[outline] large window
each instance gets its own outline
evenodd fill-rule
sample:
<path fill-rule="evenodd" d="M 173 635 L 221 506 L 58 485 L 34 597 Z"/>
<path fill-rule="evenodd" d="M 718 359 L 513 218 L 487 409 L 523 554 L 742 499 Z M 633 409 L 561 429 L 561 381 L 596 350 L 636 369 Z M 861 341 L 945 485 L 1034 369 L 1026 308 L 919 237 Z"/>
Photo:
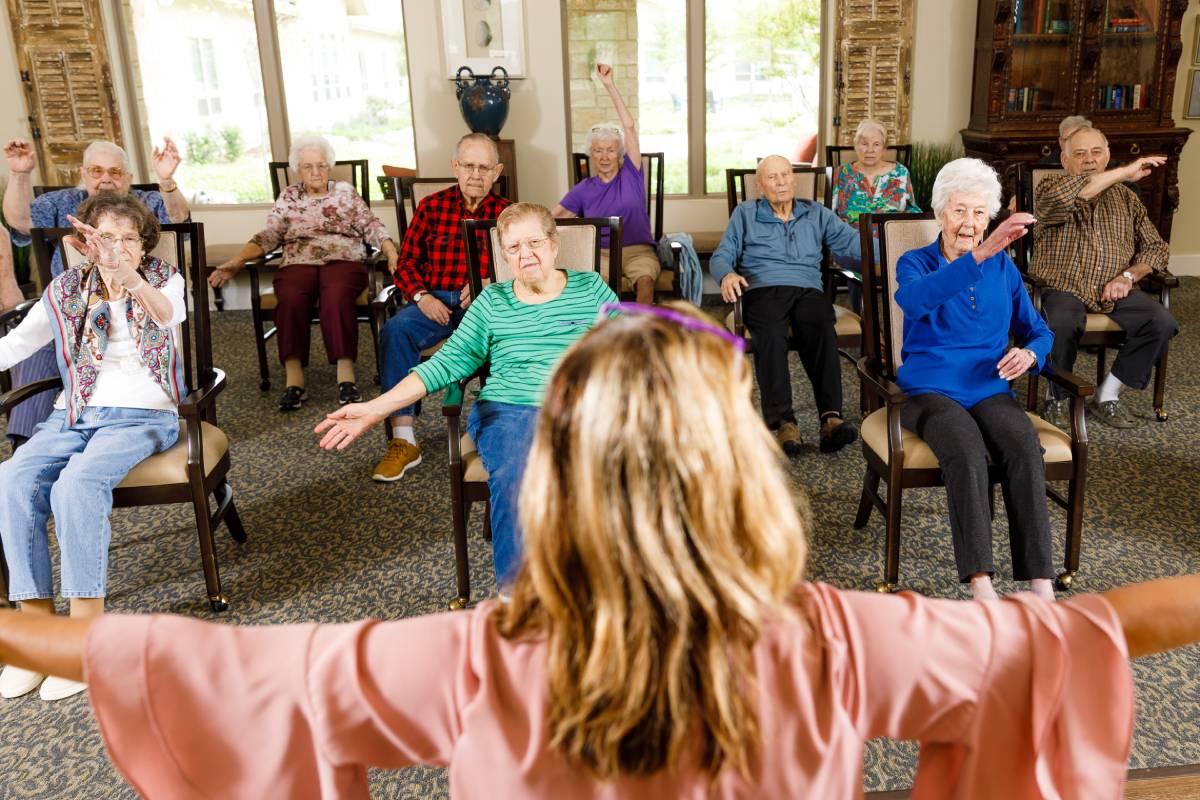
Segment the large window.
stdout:
<path fill-rule="evenodd" d="M 416 166 L 401 4 L 395 0 L 225 0 L 126 0 L 126 24 L 135 54 L 135 87 L 142 126 L 153 147 L 167 135 L 176 140 L 184 159 L 175 176 L 193 203 L 271 202 L 272 198 L 267 163 L 287 158 L 286 130 L 291 136 L 324 135 L 330 140 L 339 159 L 368 158 L 373 182 L 383 165 Z M 264 100 L 264 85 L 282 86 L 285 102 L 270 110 Z M 264 39 L 275 43 L 280 56 L 277 62 L 261 60 L 259 45 Z M 255 19 L 269 19 L 265 11 L 272 6 L 276 16 L 266 32 L 257 29 Z"/>
<path fill-rule="evenodd" d="M 643 150 L 665 152 L 667 193 L 723 193 L 725 168 L 752 167 L 766 154 L 781 153 L 796 161 L 816 136 L 819 126 L 821 0 L 636 0 L 636 7 L 599 0 L 567 0 L 573 149 L 582 152 L 587 131 L 596 121 L 616 121 L 610 102 L 591 74 L 596 62 L 612 62 L 618 85 L 637 122 Z"/>

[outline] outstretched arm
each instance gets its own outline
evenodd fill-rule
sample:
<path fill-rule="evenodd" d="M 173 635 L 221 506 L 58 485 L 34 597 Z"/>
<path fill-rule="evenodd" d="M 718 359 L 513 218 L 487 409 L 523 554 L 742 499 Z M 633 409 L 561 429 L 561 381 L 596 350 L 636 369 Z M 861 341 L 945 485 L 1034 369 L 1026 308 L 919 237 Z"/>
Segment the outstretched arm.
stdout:
<path fill-rule="evenodd" d="M 640 144 L 635 123 L 632 116 L 614 83 L 611 66 L 606 64 L 596 64 L 596 70 L 597 74 L 612 100 L 622 126 L 624 135 L 624 148 L 627 157 L 635 167 L 641 169 L 641 157 Z"/>
<path fill-rule="evenodd" d="M 1114 608 L 1124 630 L 1130 657 L 1136 658 L 1185 646 L 1200 640 L 1200 573 L 1134 584 L 1110 590 L 1103 595 Z"/>
<path fill-rule="evenodd" d="M 28 236 L 30 230 L 33 226 L 30 209 L 33 199 L 31 174 L 36 165 L 36 156 L 31 142 L 20 139 L 11 139 L 5 146 L 4 150 L 10 173 L 10 178 L 3 197 L 3 212 L 7 225 L 21 235 Z"/>

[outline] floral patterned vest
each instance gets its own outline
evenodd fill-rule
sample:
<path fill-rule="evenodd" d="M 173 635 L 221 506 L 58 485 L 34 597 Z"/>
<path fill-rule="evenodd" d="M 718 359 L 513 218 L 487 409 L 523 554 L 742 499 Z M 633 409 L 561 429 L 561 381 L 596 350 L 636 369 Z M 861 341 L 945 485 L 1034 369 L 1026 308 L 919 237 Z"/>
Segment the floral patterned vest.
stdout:
<path fill-rule="evenodd" d="M 55 354 L 63 381 L 68 423 L 73 425 L 88 402 L 94 389 L 106 347 L 111 316 L 100 283 L 99 270 L 87 261 L 77 267 L 66 270 L 52 281 L 43 298 L 54 335 Z M 148 368 L 154 380 L 177 405 L 185 390 L 184 370 L 172 330 L 161 328 L 134 297 L 128 296 L 124 321 L 135 344 L 141 363 Z M 149 257 L 138 271 L 150 285 L 161 291 L 176 270 L 173 266 L 157 258 Z"/>

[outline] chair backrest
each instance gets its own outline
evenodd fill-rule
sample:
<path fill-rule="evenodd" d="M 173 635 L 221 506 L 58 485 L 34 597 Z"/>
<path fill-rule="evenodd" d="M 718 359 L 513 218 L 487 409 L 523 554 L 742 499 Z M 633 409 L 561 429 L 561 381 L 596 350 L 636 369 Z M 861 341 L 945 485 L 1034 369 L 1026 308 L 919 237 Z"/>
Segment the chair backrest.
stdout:
<path fill-rule="evenodd" d="M 848 146 L 826 145 L 826 164 L 835 171 L 845 162 L 855 160 L 856 155 L 854 146 Z M 894 144 L 885 146 L 883 153 L 883 160 L 903 164 L 907 169 L 911 169 L 912 153 L 912 144 Z"/>
<path fill-rule="evenodd" d="M 65 186 L 35 185 L 32 188 L 34 198 L 38 197 L 49 192 L 67 189 L 78 188 L 74 186 Z M 131 190 L 138 190 L 146 192 L 152 192 L 161 191 L 160 185 L 156 182 L 154 183 L 133 183 L 130 187 Z"/>
<path fill-rule="evenodd" d="M 941 228 L 932 213 L 902 214 L 863 214 L 859 219 L 862 260 L 863 295 L 863 335 L 865 355 L 886 378 L 893 379 L 902 362 L 903 314 L 896 302 L 896 264 L 904 253 L 928 245 L 937 238 Z M 878 241 L 878 259 L 873 244 Z"/>
<path fill-rule="evenodd" d="M 620 235 L 621 229 L 620 217 L 613 216 L 598 218 L 568 218 L 556 220 L 559 236 L 558 267 L 570 270 L 599 272 L 616 294 L 620 293 L 621 259 Z M 491 280 L 482 276 L 481 259 L 484 246 L 496 281 L 503 281 L 513 279 L 501 250 L 496 220 L 465 220 L 462 226 L 467 249 L 469 273 L 473 295 L 477 296 Z M 607 258 L 602 258 L 601 242 L 604 232 L 608 232 Z"/>
<path fill-rule="evenodd" d="M 350 182 L 362 199 L 369 205 L 370 201 L 368 173 L 369 174 L 368 162 L 365 158 L 355 160 L 338 160 L 330 169 L 330 180 Z M 269 167 L 273 196 L 278 198 L 283 189 L 299 179 L 299 175 L 292 172 L 288 162 L 271 161 Z"/>
<path fill-rule="evenodd" d="M 647 212 L 650 217 L 653 237 L 656 241 L 662 238 L 663 231 L 665 170 L 665 154 L 661 152 L 642 153 L 642 168 L 647 204 Z M 573 185 L 595 174 L 589 154 L 576 152 L 572 156 Z"/>
<path fill-rule="evenodd" d="M 204 245 L 204 227 L 201 222 L 162 224 L 159 242 L 150 254 L 178 267 L 185 278 L 185 302 L 187 306 L 187 317 L 175 332 L 177 349 L 183 354 L 186 385 L 193 388 L 208 382 L 213 374 L 209 296 Z M 83 262 L 83 255 L 63 241 L 67 236 L 77 234 L 72 228 L 32 228 L 31 245 L 39 265 L 45 263 L 44 281 L 48 284 L 50 259 L 54 248 L 59 249 L 65 268 L 71 268 Z M 215 424 L 215 418 L 205 420 Z"/>
<path fill-rule="evenodd" d="M 1042 180 L 1048 177 L 1066 173 L 1061 167 L 1027 164 L 1017 164 L 1017 211 L 1034 213 L 1036 191 Z M 1014 261 L 1021 272 L 1027 273 L 1031 264 L 1033 244 L 1033 236 L 1031 232 L 1013 244 Z"/>
<path fill-rule="evenodd" d="M 456 184 L 457 179 L 453 177 L 383 176 L 379 178 L 385 196 L 393 200 L 398 228 L 398 242 L 403 240 L 412 214 L 421 200 L 428 196 Z M 492 187 L 492 193 L 506 198 L 508 190 L 508 175 L 501 174 Z"/>
<path fill-rule="evenodd" d="M 794 198 L 814 201 L 830 207 L 832 192 L 830 168 L 799 165 L 792 165 Z M 731 168 L 726 170 L 727 197 L 730 216 L 739 203 L 759 198 L 762 194 L 757 181 L 757 170 L 752 168 Z"/>

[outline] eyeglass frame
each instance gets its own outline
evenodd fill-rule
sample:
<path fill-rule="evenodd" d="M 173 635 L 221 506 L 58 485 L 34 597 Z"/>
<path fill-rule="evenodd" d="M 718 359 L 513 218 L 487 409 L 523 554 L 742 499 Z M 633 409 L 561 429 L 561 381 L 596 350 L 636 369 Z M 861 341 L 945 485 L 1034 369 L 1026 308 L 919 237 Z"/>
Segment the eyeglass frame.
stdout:
<path fill-rule="evenodd" d="M 106 168 L 94 165 L 82 167 L 83 172 L 92 178 L 97 179 L 103 178 L 106 175 L 114 180 L 119 180 L 132 173 L 123 167 L 114 167 Z"/>
<path fill-rule="evenodd" d="M 486 174 L 494 170 L 500 165 L 498 161 L 496 164 L 488 165 L 479 164 L 468 162 L 461 162 L 456 159 L 454 161 L 455 169 L 460 168 L 469 175 L 473 175 L 477 174 L 482 175 Z"/>
<path fill-rule="evenodd" d="M 604 320 L 614 311 L 629 314 L 645 314 L 661 318 L 692 331 L 706 332 L 715 335 L 732 345 L 741 353 L 745 353 L 747 348 L 746 340 L 714 324 L 708 323 L 667 308 L 631 302 L 608 302 L 600 307 L 597 317 L 598 323 Z"/>

